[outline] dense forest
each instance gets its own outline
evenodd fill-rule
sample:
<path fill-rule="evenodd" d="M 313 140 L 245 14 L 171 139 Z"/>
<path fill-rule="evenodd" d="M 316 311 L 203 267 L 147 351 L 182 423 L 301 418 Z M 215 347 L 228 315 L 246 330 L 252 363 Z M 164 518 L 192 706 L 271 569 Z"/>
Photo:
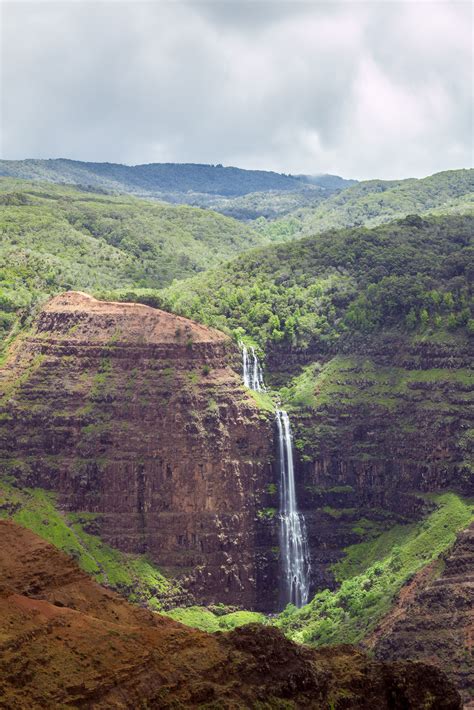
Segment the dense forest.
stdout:
<path fill-rule="evenodd" d="M 357 226 L 376 226 L 412 214 L 461 214 L 474 208 L 474 170 L 455 170 L 438 173 L 423 179 L 410 179 L 394 181 L 372 180 L 357 183 L 336 194 L 329 195 L 311 208 L 303 209 L 293 209 L 291 215 L 267 225 L 269 231 L 285 228 L 296 234 L 309 235 L 330 229 Z"/>
<path fill-rule="evenodd" d="M 382 329 L 397 329 L 409 332 L 421 329 L 465 329 L 474 331 L 470 302 L 470 287 L 473 275 L 473 251 L 470 243 L 474 224 L 473 216 L 434 217 L 408 216 L 397 222 L 371 229 L 359 228 L 332 231 L 284 244 L 262 248 L 241 256 L 219 268 L 183 282 L 178 282 L 159 293 L 115 293 L 115 297 L 141 299 L 233 333 L 238 337 L 249 336 L 266 351 L 283 345 L 320 351 L 334 351 L 358 334 L 370 334 Z"/>

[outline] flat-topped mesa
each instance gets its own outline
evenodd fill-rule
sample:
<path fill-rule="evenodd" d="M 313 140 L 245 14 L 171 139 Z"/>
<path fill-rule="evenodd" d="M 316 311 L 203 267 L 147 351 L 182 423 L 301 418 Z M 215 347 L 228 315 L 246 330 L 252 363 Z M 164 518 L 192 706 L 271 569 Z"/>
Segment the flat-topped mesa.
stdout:
<path fill-rule="evenodd" d="M 95 514 L 94 529 L 110 544 L 126 551 L 148 553 L 156 563 L 181 576 L 199 600 L 262 607 L 262 550 L 258 549 L 258 509 L 266 507 L 266 487 L 272 480 L 271 422 L 265 419 L 240 381 L 238 347 L 224 334 L 175 315 L 139 304 L 102 302 L 76 291 L 54 297 L 42 310 L 29 337 L 17 345 L 2 374 L 5 394 L 0 400 L 0 456 L 9 472 L 24 485 L 44 487 L 58 492 L 60 506 L 71 511 L 84 511 Z"/>
<path fill-rule="evenodd" d="M 61 294 L 51 299 L 43 308 L 35 324 L 35 330 L 29 339 L 29 343 L 37 343 L 40 347 L 46 340 L 49 348 L 56 346 L 74 349 L 75 346 L 96 347 L 101 346 L 140 349 L 146 348 L 155 351 L 157 355 L 164 355 L 172 349 L 180 351 L 180 357 L 187 359 L 194 359 L 204 353 L 208 356 L 221 357 L 236 349 L 229 337 L 218 331 L 179 316 L 145 305 L 136 303 L 100 301 L 85 293 L 73 291 Z"/>

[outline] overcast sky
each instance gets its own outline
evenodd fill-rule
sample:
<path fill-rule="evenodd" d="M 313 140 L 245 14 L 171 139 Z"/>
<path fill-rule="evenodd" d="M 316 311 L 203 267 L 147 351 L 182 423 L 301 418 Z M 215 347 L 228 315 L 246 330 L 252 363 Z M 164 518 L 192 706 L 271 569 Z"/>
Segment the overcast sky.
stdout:
<path fill-rule="evenodd" d="M 473 155 L 472 114 L 473 97 L 472 6 L 470 2 L 411 0 L 277 2 L 273 0 L 160 1 L 68 0 L 52 3 L 15 1 L 1 3 L 1 154 L 7 159 L 62 157 L 133 164 L 155 162 L 204 162 L 298 173 L 334 173 L 353 178 L 424 176 L 440 170 L 471 166 Z"/>

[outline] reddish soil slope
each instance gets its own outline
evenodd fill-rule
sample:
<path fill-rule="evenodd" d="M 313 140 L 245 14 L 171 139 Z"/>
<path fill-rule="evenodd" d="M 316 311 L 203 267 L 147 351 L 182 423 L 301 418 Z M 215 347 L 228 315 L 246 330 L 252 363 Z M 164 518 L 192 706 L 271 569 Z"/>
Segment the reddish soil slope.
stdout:
<path fill-rule="evenodd" d="M 251 625 L 227 634 L 210 635 L 184 627 L 168 619 L 134 607 L 90 580 L 69 558 L 30 532 L 9 522 L 0 522 L 0 706 L 8 710 L 35 710 L 41 708 L 160 708 L 199 707 L 231 709 L 242 708 L 312 708 L 400 710 L 459 710 L 460 701 L 456 690 L 439 670 L 418 663 L 373 661 L 348 646 L 317 651 L 293 644 L 274 629 Z"/>

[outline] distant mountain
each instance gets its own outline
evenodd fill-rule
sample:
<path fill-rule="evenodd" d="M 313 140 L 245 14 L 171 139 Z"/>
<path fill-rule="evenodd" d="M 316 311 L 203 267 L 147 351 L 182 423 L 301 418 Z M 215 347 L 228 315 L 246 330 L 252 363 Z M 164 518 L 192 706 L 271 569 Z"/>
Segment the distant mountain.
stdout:
<path fill-rule="evenodd" d="M 414 214 L 422 215 L 471 214 L 474 210 L 474 169 L 461 169 L 440 172 L 426 178 L 385 181 L 381 180 L 372 180 L 360 182 L 332 194 L 325 193 L 325 197 L 304 204 L 303 199 L 299 200 L 300 206 L 288 210 L 284 215 L 282 210 L 273 221 L 256 225 L 270 237 L 283 233 L 289 233 L 294 237 L 308 236 L 334 229 L 362 226 L 373 227 Z"/>
<path fill-rule="evenodd" d="M 304 182 L 334 191 L 339 191 L 357 183 L 357 180 L 349 179 L 345 179 L 339 176 L 327 174 L 320 174 L 316 175 L 297 175 L 297 177 Z"/>
<path fill-rule="evenodd" d="M 323 188 L 330 187 L 340 189 L 355 181 L 346 181 L 336 176 L 319 176 L 315 177 L 287 175 L 269 171 L 243 169 L 219 165 L 166 163 L 156 163 L 133 166 L 110 163 L 97 163 L 60 159 L 37 160 L 29 159 L 21 161 L 0 161 L 0 175 L 5 176 L 59 183 L 66 183 L 132 193 L 187 193 L 192 192 L 233 197 L 256 192 L 276 191 L 298 191 L 310 183 Z"/>

